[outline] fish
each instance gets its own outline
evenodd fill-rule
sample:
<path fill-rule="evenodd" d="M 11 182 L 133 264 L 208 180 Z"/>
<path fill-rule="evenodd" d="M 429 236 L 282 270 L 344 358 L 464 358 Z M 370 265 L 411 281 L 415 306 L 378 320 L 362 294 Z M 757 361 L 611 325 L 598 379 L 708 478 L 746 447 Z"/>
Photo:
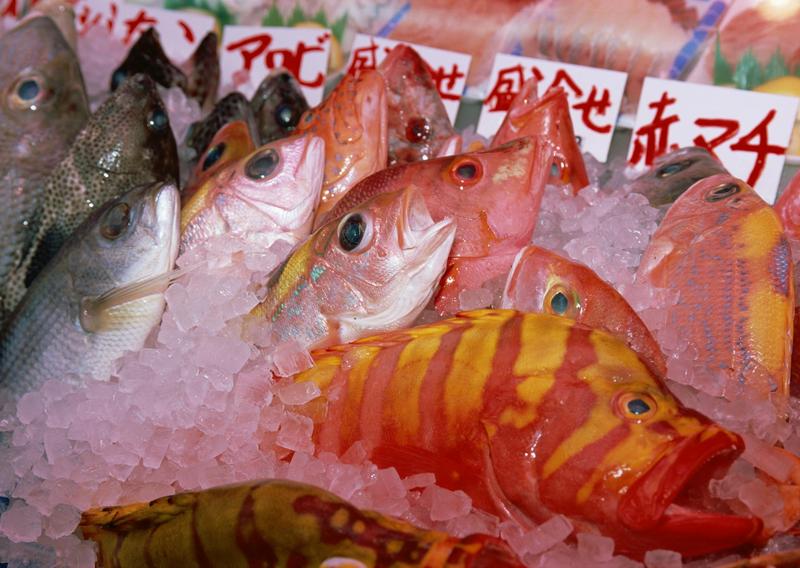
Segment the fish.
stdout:
<path fill-rule="evenodd" d="M 177 150 L 167 115 L 152 79 L 144 75 L 135 75 L 126 81 L 93 115 L 77 136 L 66 156 L 52 171 L 44 186 L 42 204 L 29 225 L 33 236 L 19 263 L 13 269 L 1 294 L 6 311 L 10 312 L 24 294 L 26 289 L 41 270 L 55 255 L 74 229 L 96 208 L 133 187 L 161 181 L 175 184 L 178 174 Z"/>
<path fill-rule="evenodd" d="M 682 195 L 686 190 L 697 182 L 713 175 L 729 173 L 717 158 L 705 149 L 700 147 L 685 147 L 668 153 L 657 158 L 650 169 L 633 180 L 630 185 L 630 191 L 642 194 L 647 197 L 651 207 L 660 208 L 664 211 Z"/>
<path fill-rule="evenodd" d="M 324 159 L 324 143 L 319 137 L 308 134 L 282 139 L 258 148 L 249 155 L 222 168 L 209 178 L 184 205 L 181 211 L 181 254 L 216 235 L 229 234 L 241 236 L 269 247 L 279 239 L 294 245 L 309 235 L 323 177 Z"/>
<path fill-rule="evenodd" d="M 786 231 L 788 236 L 796 242 L 800 243 L 800 170 L 791 179 L 783 191 L 778 197 L 773 207 L 780 218 Z"/>
<path fill-rule="evenodd" d="M 727 398 L 774 395 L 776 402 L 785 401 L 789 392 L 789 372 L 793 334 L 794 282 L 790 246 L 778 216 L 745 182 L 726 174 L 718 174 L 695 183 L 670 207 L 644 253 L 635 280 L 650 287 L 671 288 L 679 293 L 679 301 L 668 309 L 666 325 L 679 330 L 696 352 L 696 357 L 720 385 L 721 394 Z"/>
<path fill-rule="evenodd" d="M 245 324 L 252 329 L 270 325 L 274 343 L 292 341 L 306 349 L 354 340 L 369 334 L 409 326 L 432 298 L 445 268 L 456 230 L 452 218 L 433 220 L 421 196 L 414 188 L 379 194 L 342 216 L 328 222 L 297 248 L 274 273 L 267 285 L 267 294 L 248 316 Z"/>
<path fill-rule="evenodd" d="M 407 522 L 372 511 L 362 510 L 329 492 L 311 485 L 281 479 L 267 479 L 172 495 L 145 503 L 89 509 L 82 514 L 79 529 L 84 538 L 95 541 L 99 547 L 99 565 L 116 567 L 223 566 L 286 566 L 374 568 L 386 567 L 467 568 L 471 567 L 522 568 L 523 564 L 501 539 L 478 533 L 459 538 L 440 531 L 421 529 Z"/>
<path fill-rule="evenodd" d="M 206 181 L 215 175 L 222 169 L 252 153 L 256 148 L 248 127 L 244 121 L 237 120 L 225 124 L 216 134 L 209 144 L 207 149 L 201 154 L 187 182 L 186 186 L 182 188 L 182 200 L 187 203 L 200 187 L 204 185 Z"/>
<path fill-rule="evenodd" d="M 187 69 L 187 80 L 186 95 L 198 101 L 202 110 L 207 112 L 211 110 L 216 102 L 220 81 L 220 62 L 218 53 L 219 45 L 219 39 L 216 33 L 212 31 L 206 34 L 190 58 L 184 65 Z"/>
<path fill-rule="evenodd" d="M 377 69 L 386 82 L 388 110 L 388 165 L 431 159 L 438 156 L 457 134 L 451 123 L 428 66 L 416 51 L 408 45 L 400 44 L 392 49 Z"/>
<path fill-rule="evenodd" d="M 66 154 L 71 144 L 90 117 L 89 105 L 78 60 L 56 25 L 49 17 L 40 16 L 26 20 L 0 37 L 0 84 L 4 100 L 0 107 L 0 201 L 3 205 L 0 215 L 0 297 L 14 269 L 21 261 L 34 236 L 31 224 L 45 197 L 44 188 L 45 180 Z"/>
<path fill-rule="evenodd" d="M 602 330 L 620 339 L 637 354 L 658 377 L 666 376 L 666 361 L 657 342 L 645 324 L 621 294 L 585 265 L 575 262 L 546 249 L 533 245 L 529 245 L 521 249 L 515 259 L 508 276 L 499 307 L 529 312 L 546 313 L 570 318 L 588 326 Z"/>
<path fill-rule="evenodd" d="M 90 379 L 105 380 L 111 375 L 113 362 L 126 352 L 140 349 L 153 327 L 159 323 L 165 303 L 164 294 L 168 281 L 160 277 L 171 271 L 177 255 L 179 195 L 176 185 L 157 183 L 135 188 L 97 208 L 78 228 L 52 261 L 37 277 L 0 334 L 0 390 L 8 390 L 15 398 L 41 387 L 48 379 L 76 383 Z"/>
<path fill-rule="evenodd" d="M 440 486 L 465 492 L 477 507 L 528 527 L 559 514 L 567 516 L 577 532 L 600 533 L 615 539 L 615 552 L 641 559 L 648 549 L 670 549 L 689 557 L 736 548 L 758 540 L 763 525 L 761 519 L 716 511 L 691 497 L 708 493 L 708 473 L 726 470 L 745 448 L 741 437 L 682 405 L 639 357 L 618 338 L 563 317 L 510 310 L 476 310 L 423 326 L 390 332 L 311 352 L 314 366 L 291 377 L 293 382 L 317 384 L 323 399 L 305 407 L 314 422 L 315 451 L 342 455 L 353 443 L 360 442 L 368 459 L 380 467 L 395 467 L 401 476 L 432 472 Z"/>
<path fill-rule="evenodd" d="M 194 150 L 197 156 L 204 154 L 209 148 L 213 139 L 224 126 L 232 122 L 241 121 L 247 125 L 249 135 L 255 144 L 258 139 L 256 122 L 249 103 L 245 96 L 237 91 L 227 95 L 218 101 L 211 112 L 202 120 L 191 124 L 185 142 L 188 147 Z"/>
<path fill-rule="evenodd" d="M 279 68 L 274 70 L 261 82 L 251 100 L 250 104 L 257 123 L 260 143 L 265 144 L 274 140 L 291 135 L 296 129 L 303 114 L 310 108 L 299 84 L 292 74 L 285 69 Z"/>
<path fill-rule="evenodd" d="M 493 278 L 505 278 L 519 249 L 531 241 L 553 152 L 542 139 L 525 137 L 492 149 L 390 167 L 363 180 L 342 198 L 332 212 L 332 216 L 338 216 L 374 195 L 408 186 L 419 188 L 434 221 L 452 216 L 456 225 L 456 234 L 442 286 L 436 298 L 436 308 L 440 314 L 452 314 L 459 310 L 459 292 L 467 288 L 477 288 Z"/>
<path fill-rule="evenodd" d="M 72 3 L 68 0 L 38 0 L 35 4 L 29 8 L 24 18 L 25 19 L 41 15 L 48 17 L 55 23 L 67 43 L 73 52 L 77 53 L 78 45 L 77 39 L 78 35 L 75 25 L 75 14 Z"/>
<path fill-rule="evenodd" d="M 324 180 L 314 228 L 321 226 L 323 216 L 358 182 L 370 175 L 385 168 L 387 163 L 387 102 L 385 82 L 376 71 L 366 71 L 356 79 L 347 74 L 320 106 L 310 109 L 304 113 L 297 127 L 297 132 L 310 132 L 324 138 L 326 159 Z"/>
<path fill-rule="evenodd" d="M 588 176 L 580 147 L 575 136 L 569 111 L 569 105 L 566 93 L 561 87 L 549 89 L 541 98 L 537 98 L 537 83 L 534 77 L 524 83 L 520 92 L 514 99 L 508 112 L 492 141 L 493 148 L 520 137 L 542 135 L 554 147 L 554 155 L 548 183 L 570 187 L 574 195 L 589 183 Z"/>

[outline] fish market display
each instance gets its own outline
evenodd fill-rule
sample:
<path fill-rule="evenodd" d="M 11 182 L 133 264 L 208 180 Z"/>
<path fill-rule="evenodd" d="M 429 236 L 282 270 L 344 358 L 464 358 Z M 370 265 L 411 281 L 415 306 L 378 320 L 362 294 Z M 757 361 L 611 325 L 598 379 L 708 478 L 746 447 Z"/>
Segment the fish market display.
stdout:
<path fill-rule="evenodd" d="M 522 564 L 501 540 L 485 535 L 475 534 L 459 539 L 438 531 L 425 530 L 371 511 L 363 511 L 330 493 L 308 485 L 281 480 L 266 480 L 161 498 L 147 503 L 91 510 L 82 515 L 81 529 L 84 535 L 98 542 L 102 566 L 132 567 L 141 566 L 194 566 L 223 565 L 318 566 L 332 568 L 336 566 L 410 568 L 418 565 L 433 568 L 483 566 L 502 568 L 522 568 Z"/>
<path fill-rule="evenodd" d="M 343 216 L 327 223 L 296 249 L 270 280 L 266 299 L 251 312 L 256 325 L 272 324 L 272 333 L 281 341 L 294 340 L 306 349 L 355 340 L 369 334 L 405 327 L 411 324 L 430 300 L 443 273 L 456 231 L 455 223 L 449 217 L 434 222 L 420 193 L 411 188 L 388 193 L 380 193 Z"/>
<path fill-rule="evenodd" d="M 250 107 L 250 103 L 245 96 L 238 92 L 233 92 L 220 99 L 215 105 L 212 111 L 202 120 L 191 125 L 187 137 L 186 143 L 187 147 L 193 149 L 198 156 L 202 154 L 211 146 L 211 142 L 224 126 L 235 121 L 241 121 L 247 124 L 249 135 L 255 143 L 257 136 L 257 130 L 255 118 Z"/>
<path fill-rule="evenodd" d="M 262 144 L 287 136 L 295 131 L 302 116 L 309 108 L 308 104 L 296 79 L 287 70 L 279 69 L 274 71 L 262 81 L 252 98 L 251 105 L 258 127 L 259 138 Z"/>
<path fill-rule="evenodd" d="M 108 378 L 114 361 L 126 351 L 140 349 L 150 331 L 160 320 L 167 281 L 152 278 L 165 274 L 171 269 L 177 255 L 179 195 L 175 186 L 157 184 L 132 190 L 94 212 L 75 232 L 59 253 L 36 278 L 2 333 L 0 344 L 0 385 L 19 396 L 51 379 L 68 381 L 77 376 L 87 376 L 101 380 Z"/>
<path fill-rule="evenodd" d="M 88 104 L 78 60 L 59 30 L 49 17 L 35 17 L 24 22 L 0 37 L 0 83 L 4 101 L 0 108 L 0 199 L 3 205 L 0 220 L 0 298 L 4 297 L 7 281 L 30 247 L 34 234 L 31 224 L 46 197 L 45 178 L 64 157 L 76 135 L 84 126 L 89 116 Z"/>

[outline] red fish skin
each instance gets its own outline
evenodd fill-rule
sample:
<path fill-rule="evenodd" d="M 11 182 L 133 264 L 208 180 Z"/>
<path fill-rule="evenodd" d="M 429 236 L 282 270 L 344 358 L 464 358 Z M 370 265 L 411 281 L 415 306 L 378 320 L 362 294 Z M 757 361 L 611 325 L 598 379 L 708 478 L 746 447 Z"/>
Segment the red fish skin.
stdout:
<path fill-rule="evenodd" d="M 522 88 L 513 101 L 507 115 L 492 141 L 492 148 L 522 136 L 542 136 L 554 147 L 554 160 L 548 182 L 553 184 L 569 186 L 574 194 L 589 184 L 588 176 L 582 154 L 574 133 L 566 92 L 561 88 L 549 89 L 538 101 L 536 95 L 537 83 L 534 77 L 524 83 Z"/>
<path fill-rule="evenodd" d="M 780 218 L 789 238 L 800 243 L 800 171 L 798 171 L 789 182 L 783 192 L 778 198 L 773 206 L 774 209 Z"/>

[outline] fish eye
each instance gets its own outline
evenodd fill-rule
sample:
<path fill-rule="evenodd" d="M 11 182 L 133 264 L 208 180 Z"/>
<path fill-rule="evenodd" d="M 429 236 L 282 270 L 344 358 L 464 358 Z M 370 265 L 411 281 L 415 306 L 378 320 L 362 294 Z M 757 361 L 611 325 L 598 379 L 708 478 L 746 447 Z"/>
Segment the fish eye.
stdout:
<path fill-rule="evenodd" d="M 369 227 L 365 218 L 361 213 L 351 213 L 340 222 L 338 230 L 339 243 L 342 249 L 347 252 L 357 252 L 363 249 L 366 243 L 368 243 L 367 235 Z"/>
<path fill-rule="evenodd" d="M 113 74 L 111 80 L 111 90 L 114 91 L 126 80 L 127 76 L 127 72 L 122 69 L 117 69 Z"/>
<path fill-rule="evenodd" d="M 262 180 L 268 178 L 275 170 L 280 161 L 278 153 L 273 149 L 269 149 L 264 152 L 262 152 L 250 159 L 245 167 L 245 174 L 250 178 L 254 180 Z"/>
<path fill-rule="evenodd" d="M 37 97 L 41 90 L 38 82 L 34 79 L 26 79 L 19 84 L 17 88 L 17 96 L 22 100 L 27 101 L 31 101 Z"/>
<path fill-rule="evenodd" d="M 428 120 L 423 117 L 413 117 L 408 120 L 406 126 L 406 138 L 409 142 L 416 143 L 422 142 L 429 139 L 431 132 L 431 127 Z"/>
<path fill-rule="evenodd" d="M 559 284 L 550 287 L 545 294 L 544 305 L 544 312 L 552 314 L 567 317 L 573 319 L 580 315 L 581 305 L 578 294 L 574 291 L 570 290 Z"/>
<path fill-rule="evenodd" d="M 461 186 L 476 184 L 483 177 L 483 169 L 481 163 L 470 158 L 458 159 L 451 164 L 450 171 L 450 177 L 456 183 Z"/>
<path fill-rule="evenodd" d="M 169 121 L 165 111 L 161 108 L 157 107 L 150 112 L 147 118 L 147 127 L 154 132 L 159 132 L 164 130 L 169 125 Z"/>
<path fill-rule="evenodd" d="M 656 171 L 656 177 L 661 178 L 665 178 L 670 176 L 674 174 L 685 170 L 694 163 L 694 160 L 688 159 L 683 161 L 667 164 L 663 166 Z"/>
<path fill-rule="evenodd" d="M 632 393 L 623 393 L 617 400 L 617 411 L 622 417 L 632 421 L 643 421 L 653 415 L 657 409 L 657 403 L 650 395 L 643 393 Z"/>
<path fill-rule="evenodd" d="M 289 103 L 280 103 L 276 109 L 274 115 L 276 122 L 281 126 L 285 128 L 291 128 L 296 126 L 299 118 L 292 107 Z"/>
<path fill-rule="evenodd" d="M 729 183 L 710 190 L 706 195 L 706 202 L 715 202 L 723 200 L 742 191 L 740 187 L 737 183 Z"/>
<path fill-rule="evenodd" d="M 225 142 L 221 142 L 215 146 L 208 151 L 202 165 L 202 170 L 206 171 L 219 161 L 225 152 L 226 146 Z"/>
<path fill-rule="evenodd" d="M 569 169 L 566 162 L 560 157 L 555 157 L 552 162 L 550 168 L 550 177 L 559 180 L 563 183 L 567 183 L 569 180 Z"/>
<path fill-rule="evenodd" d="M 41 103 L 47 93 L 43 80 L 37 76 L 32 76 L 28 75 L 19 79 L 13 88 L 12 99 L 16 106 L 35 110 L 34 105 Z"/>
<path fill-rule="evenodd" d="M 106 213 L 105 218 L 101 227 L 101 232 L 102 236 L 109 240 L 114 240 L 123 234 L 130 224 L 131 216 L 130 206 L 126 203 L 122 202 L 117 204 Z"/>

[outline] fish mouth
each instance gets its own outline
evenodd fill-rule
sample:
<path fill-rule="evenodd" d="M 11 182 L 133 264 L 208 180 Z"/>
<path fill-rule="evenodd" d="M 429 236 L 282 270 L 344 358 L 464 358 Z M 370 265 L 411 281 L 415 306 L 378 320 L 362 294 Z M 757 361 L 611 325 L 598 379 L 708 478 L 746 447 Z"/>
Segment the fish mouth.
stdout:
<path fill-rule="evenodd" d="M 625 527 L 634 532 L 645 551 L 650 541 L 658 547 L 677 551 L 686 556 L 695 556 L 735 548 L 752 543 L 761 532 L 763 525 L 761 519 L 716 511 L 708 505 L 708 483 L 713 476 L 727 470 L 735 459 L 744 451 L 744 443 L 741 437 L 716 426 L 711 426 L 694 436 L 683 440 L 674 451 L 664 456 L 633 484 L 619 503 L 618 518 Z"/>
<path fill-rule="evenodd" d="M 180 194 L 176 186 L 171 184 L 155 185 L 152 191 L 154 217 L 153 222 L 156 242 L 160 244 L 164 253 L 160 259 L 164 263 L 157 267 L 157 272 L 161 272 L 171 270 L 177 257 L 180 243 Z"/>

